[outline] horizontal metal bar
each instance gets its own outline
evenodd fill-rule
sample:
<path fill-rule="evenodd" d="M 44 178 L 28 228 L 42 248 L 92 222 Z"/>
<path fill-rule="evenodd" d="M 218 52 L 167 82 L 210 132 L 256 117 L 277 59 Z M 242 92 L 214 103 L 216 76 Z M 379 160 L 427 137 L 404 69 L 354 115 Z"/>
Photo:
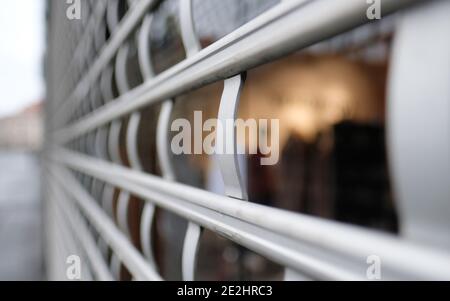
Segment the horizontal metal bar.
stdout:
<path fill-rule="evenodd" d="M 366 263 L 363 259 L 358 265 L 345 258 L 310 247 L 303 244 L 238 219 L 221 214 L 215 211 L 186 202 L 182 200 L 153 191 L 133 183 L 104 175 L 103 179 L 111 184 L 145 199 L 161 207 L 226 237 L 233 241 L 250 249 L 280 264 L 289 266 L 293 269 L 298 270 L 316 279 L 329 280 L 363 280 L 365 276 L 364 269 L 360 267 Z"/>
<path fill-rule="evenodd" d="M 368 22 L 366 14 L 368 7 L 366 1 L 356 0 L 340 0 L 336 1 L 322 0 L 311 1 L 299 0 L 291 0 L 282 2 L 232 33 L 154 78 L 148 80 L 144 83 L 113 101 L 91 113 L 78 122 L 66 128 L 57 130 L 55 137 L 55 142 L 64 143 L 104 124 L 151 104 L 169 99 L 188 91 L 222 79 L 227 78 L 295 51 L 326 39 Z M 381 5 L 383 16 L 421 0 L 383 0 Z"/>
<path fill-rule="evenodd" d="M 79 213 L 75 210 L 69 210 L 67 206 L 69 201 L 66 195 L 61 191 L 61 187 L 57 186 L 54 182 L 49 185 L 53 191 L 57 205 L 63 214 L 64 218 L 68 222 L 73 233 L 75 233 L 85 252 L 96 276 L 99 281 L 112 281 L 113 278 L 102 255 L 97 247 L 95 242 L 85 223 L 82 219 Z"/>
<path fill-rule="evenodd" d="M 58 119 L 56 124 L 66 119 L 68 114 L 71 114 L 76 107 L 84 100 L 90 88 L 98 78 L 102 71 L 115 55 L 119 48 L 133 31 L 145 14 L 158 0 L 140 0 L 137 4 L 132 6 L 131 10 L 127 14 L 119 25 L 118 30 L 112 34 L 112 36 L 102 50 L 100 54 L 88 72 L 78 84 L 74 91 L 65 102 L 62 103 L 60 109 L 54 117 Z"/>
<path fill-rule="evenodd" d="M 370 255 L 376 255 L 380 257 L 386 270 L 391 271 L 393 275 L 402 275 L 402 278 L 421 279 L 450 279 L 450 254 L 443 250 L 426 247 L 396 237 L 357 227 L 269 207 L 233 199 L 181 184 L 169 182 L 154 176 L 69 151 L 58 149 L 52 154 L 51 159 L 78 171 L 85 173 L 118 186 L 127 185 L 128 191 L 130 183 L 134 184 L 132 192 L 138 194 L 144 192 L 140 189 L 146 189 L 149 194 L 143 198 L 150 198 L 152 194 L 162 196 L 168 199 L 182 200 L 185 204 L 189 204 L 209 209 L 270 231 L 293 239 L 307 246 L 328 252 L 328 254 L 339 254 L 352 258 L 355 262 L 366 259 Z M 165 206 L 164 202 L 160 202 L 159 206 Z"/>
<path fill-rule="evenodd" d="M 161 280 L 161 278 L 151 266 L 146 261 L 142 256 L 125 236 L 102 210 L 91 196 L 74 180 L 72 175 L 65 173 L 58 167 L 53 167 L 51 171 L 52 179 L 62 187 L 66 193 L 72 196 L 77 203 L 78 206 L 108 244 L 110 245 L 114 252 L 127 267 L 136 280 Z"/>

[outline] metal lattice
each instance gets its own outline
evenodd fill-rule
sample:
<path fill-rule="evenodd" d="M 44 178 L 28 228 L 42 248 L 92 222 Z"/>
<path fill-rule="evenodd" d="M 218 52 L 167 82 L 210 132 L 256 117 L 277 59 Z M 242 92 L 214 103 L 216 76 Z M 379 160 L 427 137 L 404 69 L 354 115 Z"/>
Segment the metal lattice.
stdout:
<path fill-rule="evenodd" d="M 220 156 L 219 165 L 225 188 L 224 196 L 179 183 L 168 147 L 169 124 L 176 97 L 212 83 L 224 83 L 218 119 L 234 118 L 239 101 L 239 93 L 245 84 L 243 73 L 252 68 L 332 38 L 366 23 L 367 1 L 353 0 L 227 1 L 211 0 L 184 0 L 90 1 L 81 1 L 81 20 L 67 20 L 65 1 L 48 1 L 47 111 L 46 174 L 47 258 L 50 279 L 65 279 L 66 258 L 71 254 L 80 254 L 83 264 L 83 280 L 161 280 L 155 224 L 157 210 L 173 213 L 187 223 L 183 241 L 175 261 L 179 264 L 183 280 L 194 280 L 200 239 L 205 228 L 282 266 L 285 279 L 366 279 L 367 257 L 375 253 L 383 260 L 383 279 L 450 279 L 450 258 L 447 239 L 436 245 L 430 237 L 448 231 L 449 202 L 442 200 L 449 188 L 436 185 L 428 200 L 426 212 L 421 215 L 419 201 L 402 200 L 401 210 L 407 230 L 404 237 L 397 237 L 297 213 L 248 202 L 245 186 L 239 177 L 239 168 L 235 157 Z M 449 12 L 449 2 L 429 0 L 427 5 L 412 8 L 414 0 L 383 0 L 383 16 L 403 9 L 408 17 L 400 25 L 404 35 L 396 44 L 393 84 L 391 100 L 395 117 L 391 138 L 404 132 L 407 124 L 396 101 L 409 93 L 397 76 L 405 76 L 405 65 L 413 64 L 400 55 L 411 43 L 407 28 L 408 22 L 418 22 L 430 15 L 442 18 L 436 11 Z M 412 141 L 399 138 L 394 151 L 399 163 L 394 164 L 402 197 L 414 197 L 401 153 Z M 436 60 L 449 60 L 448 25 L 443 31 L 439 59 L 431 60 L 430 66 L 439 66 Z M 442 184 L 442 179 L 448 179 L 448 171 L 437 166 L 439 178 L 433 183 Z M 449 101 L 449 94 L 438 85 L 431 84 L 445 95 L 440 99 Z M 426 75 L 427 67 L 419 64 L 417 71 Z M 444 161 L 448 163 L 448 154 L 438 152 Z M 448 71 L 436 71 L 448 78 Z M 424 154 L 412 152 L 411 156 L 419 157 Z M 430 236 L 423 240 L 421 230 Z M 420 221 L 421 229 L 414 222 L 415 218 Z M 436 30 L 431 21 L 429 30 Z M 436 135 L 446 136 L 447 130 Z M 430 91 L 424 86 L 423 93 Z"/>

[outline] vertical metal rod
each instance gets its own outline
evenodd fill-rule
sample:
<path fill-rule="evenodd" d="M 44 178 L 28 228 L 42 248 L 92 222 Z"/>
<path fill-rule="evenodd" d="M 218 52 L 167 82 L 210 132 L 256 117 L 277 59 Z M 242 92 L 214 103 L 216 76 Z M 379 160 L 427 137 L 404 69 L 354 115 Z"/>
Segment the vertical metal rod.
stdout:
<path fill-rule="evenodd" d="M 116 59 L 116 66 L 115 64 L 116 72 L 116 81 L 119 93 L 124 94 L 130 90 L 127 75 L 127 67 L 129 51 L 130 49 L 128 44 L 124 44 L 119 50 Z M 117 202 L 117 220 L 120 228 L 130 237 L 130 233 L 128 223 L 128 208 L 130 196 L 129 192 L 121 190 L 118 197 Z M 116 121 L 117 131 L 117 136 L 116 134 L 117 141 L 114 141 L 116 146 L 115 150 L 119 156 L 118 160 L 121 162 L 120 153 L 120 132 L 123 125 L 122 121 Z"/>
<path fill-rule="evenodd" d="M 240 172 L 238 160 L 238 150 L 236 138 L 236 130 L 235 123 L 240 97 L 245 81 L 245 74 L 243 75 L 237 75 L 224 81 L 224 88 L 220 104 L 218 116 L 218 125 L 216 144 L 216 151 L 219 165 L 225 187 L 225 193 L 230 197 L 238 199 L 247 200 L 247 194 L 245 185 Z"/>
<path fill-rule="evenodd" d="M 113 75 L 113 67 L 109 66 L 103 71 L 100 82 L 100 88 L 103 100 L 106 103 L 110 101 L 114 98 L 113 87 L 114 76 Z M 112 201 L 114 193 L 114 187 L 106 183 L 101 197 L 101 204 L 103 208 L 109 216 L 113 217 Z M 110 155 L 112 154 L 109 143 L 111 134 L 111 129 L 106 125 L 101 133 L 105 135 L 104 139 L 103 152 L 103 158 L 108 160 L 113 158 Z"/>
<path fill-rule="evenodd" d="M 193 281 L 195 278 L 195 273 L 199 244 L 202 231 L 201 227 L 193 222 L 189 222 L 186 232 L 183 246 L 182 261 L 182 272 L 183 280 L 188 281 Z M 192 0 L 179 0 L 179 11 L 181 34 L 186 54 L 189 57 L 199 52 L 201 48 L 195 29 L 193 17 Z M 163 103 L 160 119 L 161 123 L 160 131 L 157 132 L 162 136 L 161 139 L 166 141 L 158 141 L 161 148 L 161 154 L 168 154 L 169 143 L 168 140 L 170 116 L 173 106 L 173 101 Z M 166 163 L 169 172 L 167 174 L 169 178 L 175 178 L 174 174 L 168 164 L 168 160 L 163 158 L 162 164 Z"/>
<path fill-rule="evenodd" d="M 154 76 L 150 54 L 150 43 L 149 38 L 152 24 L 153 16 L 149 13 L 144 19 L 143 23 L 142 23 L 138 37 L 138 58 L 141 72 L 145 81 Z M 154 204 L 146 201 L 141 215 L 140 232 L 140 239 L 143 252 L 148 261 L 156 268 L 156 261 L 154 256 L 153 247 L 152 236 L 155 213 L 155 208 Z M 140 113 L 136 113 L 140 115 Z"/>
<path fill-rule="evenodd" d="M 112 121 L 110 125 L 108 141 L 109 155 L 112 161 L 121 165 L 122 163 L 120 152 L 120 135 L 122 124 L 121 119 Z M 119 93 L 122 93 L 121 89 L 125 90 L 126 81 L 125 74 L 126 68 L 124 67 L 126 58 L 126 46 L 123 46 L 118 49 L 114 66 L 114 73 L 115 77 L 111 79 L 111 85 L 113 80 L 115 80 Z M 108 3 L 106 19 L 107 17 L 107 22 L 111 35 L 113 35 L 119 23 L 118 10 L 119 0 L 112 0 Z M 110 268 L 116 279 L 120 280 L 120 274 L 121 264 L 119 259 L 115 253 L 112 253 L 110 261 Z M 119 201 L 123 199 L 122 191 L 120 191 L 117 201 L 116 217 L 120 228 L 128 235 L 127 227 L 123 227 L 123 223 L 119 213 Z M 114 217 L 114 208 L 113 199 L 116 188 L 110 187 L 106 192 L 110 200 L 105 200 L 110 207 L 112 217 Z"/>

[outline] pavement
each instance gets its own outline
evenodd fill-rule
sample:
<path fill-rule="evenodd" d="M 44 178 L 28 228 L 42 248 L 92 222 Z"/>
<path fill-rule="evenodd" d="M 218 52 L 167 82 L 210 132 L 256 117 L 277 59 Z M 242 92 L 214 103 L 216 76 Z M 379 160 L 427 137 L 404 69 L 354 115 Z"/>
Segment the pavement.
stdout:
<path fill-rule="evenodd" d="M 13 152 L 0 150 L 0 281 L 24 280 L 22 281 L 44 280 L 43 265 L 43 240 L 40 186 L 40 167 L 38 158 L 35 154 L 24 152 Z"/>

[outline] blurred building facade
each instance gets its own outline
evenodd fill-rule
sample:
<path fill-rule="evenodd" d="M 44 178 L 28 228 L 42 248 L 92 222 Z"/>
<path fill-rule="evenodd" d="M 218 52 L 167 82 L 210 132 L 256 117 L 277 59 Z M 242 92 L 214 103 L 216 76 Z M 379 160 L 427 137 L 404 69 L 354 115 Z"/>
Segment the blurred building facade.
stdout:
<path fill-rule="evenodd" d="M 0 119 L 0 148 L 7 149 L 16 149 L 37 151 L 41 148 L 43 139 L 43 129 L 42 102 L 36 102 L 36 103 L 26 108 L 17 114 Z"/>

